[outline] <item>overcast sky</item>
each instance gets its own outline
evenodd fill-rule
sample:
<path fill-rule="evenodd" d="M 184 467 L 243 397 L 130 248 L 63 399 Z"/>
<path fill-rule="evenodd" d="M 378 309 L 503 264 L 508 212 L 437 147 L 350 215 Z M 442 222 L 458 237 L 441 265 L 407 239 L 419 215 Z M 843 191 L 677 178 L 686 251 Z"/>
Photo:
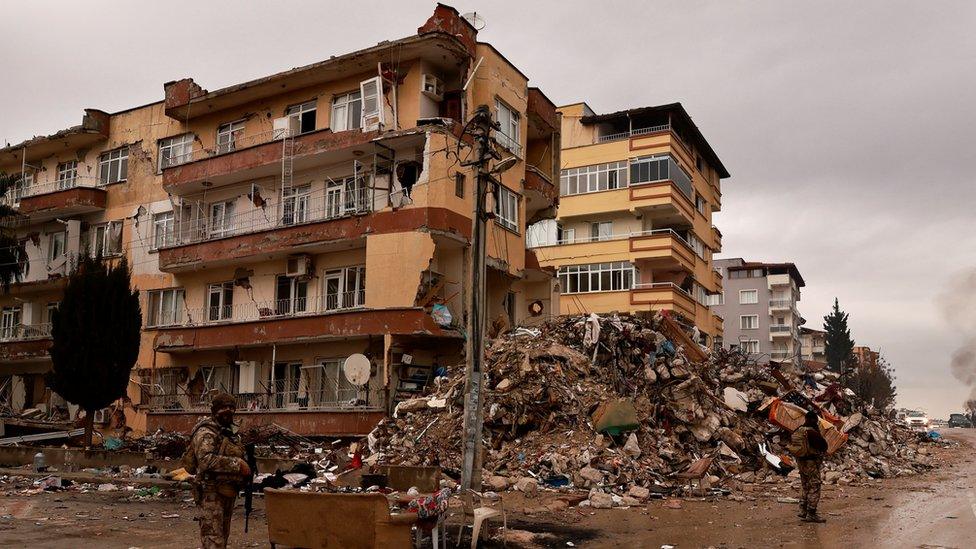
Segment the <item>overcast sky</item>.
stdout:
<path fill-rule="evenodd" d="M 952 281 L 976 269 L 976 181 L 972 173 L 976 152 L 976 2 L 865 1 L 849 2 L 580 2 L 576 1 L 455 3 L 460 12 L 478 10 L 488 22 L 478 37 L 493 44 L 560 105 L 585 99 L 596 112 L 681 101 L 732 174 L 723 184 L 723 210 L 715 219 L 723 234 L 724 256 L 796 263 L 806 281 L 800 308 L 810 326 L 819 327 L 835 295 L 850 316 L 855 341 L 879 349 L 897 371 L 900 406 L 922 407 L 938 417 L 958 409 L 969 391 L 950 375 L 949 357 L 963 339 L 962 326 L 976 329 L 976 322 L 948 321 L 937 302 Z M 188 76 L 210 90 L 412 34 L 433 11 L 433 1 L 290 2 L 59 2 L 4 1 L 0 32 L 4 84 L 0 86 L 0 142 L 13 142 L 78 124 L 85 106 L 114 111 L 163 99 L 162 83 Z"/>

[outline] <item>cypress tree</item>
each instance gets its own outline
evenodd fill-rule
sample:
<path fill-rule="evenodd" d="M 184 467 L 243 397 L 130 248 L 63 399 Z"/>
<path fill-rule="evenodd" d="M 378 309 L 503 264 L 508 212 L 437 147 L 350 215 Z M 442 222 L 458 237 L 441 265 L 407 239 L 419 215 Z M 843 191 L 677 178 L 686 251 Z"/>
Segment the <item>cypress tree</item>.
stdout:
<path fill-rule="evenodd" d="M 832 311 L 824 317 L 823 329 L 826 333 L 825 340 L 825 355 L 828 369 L 843 374 L 855 361 L 853 350 L 855 344 L 848 327 L 848 314 L 840 310 L 838 300 L 836 297 Z"/>

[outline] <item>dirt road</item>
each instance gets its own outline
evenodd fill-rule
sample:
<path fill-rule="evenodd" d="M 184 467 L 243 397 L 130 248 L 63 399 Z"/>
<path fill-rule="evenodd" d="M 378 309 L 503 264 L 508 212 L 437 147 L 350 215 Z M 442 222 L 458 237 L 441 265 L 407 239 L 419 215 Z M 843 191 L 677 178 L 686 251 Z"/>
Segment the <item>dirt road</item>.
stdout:
<path fill-rule="evenodd" d="M 915 477 L 882 480 L 863 487 L 826 486 L 822 510 L 829 523 L 821 525 L 801 523 L 795 515 L 797 505 L 776 500 L 797 495 L 788 485 L 758 485 L 736 495 L 746 501 L 734 501 L 727 498 L 707 501 L 685 500 L 668 505 L 656 500 L 641 508 L 604 510 L 546 508 L 554 499 L 548 494 L 527 501 L 517 494 L 505 496 L 510 526 L 536 532 L 550 532 L 555 536 L 547 545 L 554 547 L 614 547 L 659 548 L 668 543 L 681 549 L 697 547 L 886 548 L 976 548 L 976 458 L 971 446 L 946 451 L 951 464 L 937 471 Z M 199 541 L 194 508 L 183 491 L 144 501 L 133 501 L 132 492 L 56 492 L 25 496 L 7 486 L 6 494 L 0 498 L 0 546 L 33 547 L 178 548 L 197 547 Z M 267 531 L 261 499 L 257 497 L 251 532 L 245 539 L 240 502 L 233 526 L 231 547 L 267 547 Z M 976 430 L 952 430 L 950 435 L 976 446 Z"/>

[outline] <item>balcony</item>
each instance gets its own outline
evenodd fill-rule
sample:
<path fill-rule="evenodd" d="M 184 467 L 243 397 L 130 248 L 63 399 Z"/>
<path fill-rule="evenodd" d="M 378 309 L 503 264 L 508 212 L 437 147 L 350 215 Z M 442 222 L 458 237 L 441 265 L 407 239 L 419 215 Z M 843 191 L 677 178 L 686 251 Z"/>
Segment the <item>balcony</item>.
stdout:
<path fill-rule="evenodd" d="M 170 158 L 162 168 L 164 190 L 176 195 L 185 195 L 201 192 L 206 189 L 267 177 L 281 176 L 286 144 L 281 132 L 270 131 L 247 136 L 237 136 L 233 142 L 209 148 L 198 148 Z M 380 134 L 376 131 L 362 133 L 359 129 L 339 132 L 323 129 L 297 136 L 291 141 L 292 153 L 288 157 L 292 159 L 292 169 L 296 172 L 326 162 L 330 164 L 351 163 L 367 152 L 365 146 Z M 421 134 L 401 138 L 414 141 L 421 145 L 425 137 Z"/>
<path fill-rule="evenodd" d="M 722 250 L 722 234 L 717 227 L 713 226 L 712 225 L 711 229 L 713 244 L 713 253 L 720 253 Z"/>
<path fill-rule="evenodd" d="M 630 300 L 636 311 L 647 310 L 653 311 L 668 310 L 680 313 L 688 319 L 695 320 L 698 305 L 692 296 L 675 284 L 669 282 L 659 283 L 636 284 L 630 292 Z"/>
<path fill-rule="evenodd" d="M 781 361 L 792 360 L 794 354 L 788 350 L 772 350 L 770 353 L 770 359 L 776 361 Z"/>
<path fill-rule="evenodd" d="M 792 309 L 794 305 L 793 299 L 770 299 L 769 302 L 769 308 L 772 310 L 785 310 Z"/>
<path fill-rule="evenodd" d="M 670 229 L 658 229 L 639 233 L 632 233 L 629 239 L 630 243 L 630 251 L 634 260 L 653 269 L 684 270 L 688 272 L 694 272 L 696 256 L 690 244 L 676 232 Z"/>
<path fill-rule="evenodd" d="M 793 325 L 783 324 L 771 324 L 769 328 L 770 336 L 771 338 L 792 337 L 793 329 Z"/>
<path fill-rule="evenodd" d="M 546 218 L 539 214 L 547 209 L 552 209 L 550 218 L 555 216 L 555 208 L 559 203 L 559 190 L 549 176 L 533 165 L 526 165 L 524 182 L 526 217 L 530 223 Z"/>
<path fill-rule="evenodd" d="M 696 257 L 687 241 L 671 228 L 596 237 L 585 237 L 560 241 L 554 245 L 538 247 L 537 252 L 544 265 L 558 266 L 571 262 L 578 264 L 582 263 L 609 262 L 620 261 L 639 262 L 653 269 L 682 269 L 693 273 Z"/>
<path fill-rule="evenodd" d="M 0 363 L 37 361 L 49 359 L 48 353 L 51 343 L 51 324 L 19 325 L 0 328 Z"/>
<path fill-rule="evenodd" d="M 158 331 L 155 344 L 156 350 L 170 353 L 303 343 L 385 334 L 424 335 L 457 338 L 459 334 L 436 324 L 431 317 L 420 308 L 366 309 L 361 307 L 363 295 L 349 297 L 351 301 L 331 302 L 334 296 L 252 303 L 226 308 L 205 308 L 189 309 L 185 320 L 180 317 L 175 324 L 147 327 Z"/>
<path fill-rule="evenodd" d="M 19 212 L 36 220 L 61 216 L 91 213 L 105 209 L 106 201 L 106 191 L 98 178 L 87 176 L 76 176 L 74 177 L 32 184 L 24 188 L 14 190 L 4 197 L 4 202 L 16 206 Z"/>
<path fill-rule="evenodd" d="M 369 410 L 370 408 L 360 403 L 366 396 L 364 392 L 354 387 L 350 387 L 337 378 L 327 380 L 323 374 L 318 387 L 310 387 L 300 390 L 297 383 L 282 379 L 261 384 L 264 390 L 251 393 L 231 392 L 237 402 L 237 411 L 242 412 L 263 412 L 337 410 Z M 154 394 L 149 397 L 149 401 L 143 403 L 152 412 L 189 412 L 210 413 L 210 403 L 207 392 L 197 395 L 191 395 L 184 390 L 166 394 Z"/>

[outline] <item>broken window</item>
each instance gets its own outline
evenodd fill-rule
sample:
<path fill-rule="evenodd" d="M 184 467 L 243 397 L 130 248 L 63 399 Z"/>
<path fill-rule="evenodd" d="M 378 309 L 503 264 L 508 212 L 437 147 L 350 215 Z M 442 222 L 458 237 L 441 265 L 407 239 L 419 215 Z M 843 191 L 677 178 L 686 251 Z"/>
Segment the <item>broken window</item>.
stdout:
<path fill-rule="evenodd" d="M 192 146 L 194 139 L 194 135 L 190 133 L 180 135 L 159 140 L 158 144 L 159 154 L 159 169 L 161 170 L 165 168 L 182 164 L 192 160 Z"/>
<path fill-rule="evenodd" d="M 175 234 L 174 213 L 171 211 L 154 214 L 153 219 L 153 249 L 157 249 L 175 244 Z"/>
<path fill-rule="evenodd" d="M 124 147 L 103 153 L 99 158 L 99 180 L 100 184 L 105 185 L 125 181 L 127 177 L 128 154 L 129 150 L 128 147 Z"/>
<path fill-rule="evenodd" d="M 16 338 L 20 332 L 22 313 L 22 309 L 19 307 L 3 307 L 0 316 L 0 339 L 7 340 Z"/>
<path fill-rule="evenodd" d="M 382 103 L 383 94 L 382 79 L 378 76 L 360 83 L 360 90 L 362 101 L 362 113 L 361 128 L 365 131 L 369 131 L 377 129 L 385 123 L 384 116 L 385 109 Z"/>
<path fill-rule="evenodd" d="M 357 266 L 324 271 L 323 279 L 324 283 L 323 292 L 325 296 L 325 310 L 335 310 L 365 306 L 365 266 Z"/>
<path fill-rule="evenodd" d="M 275 310 L 277 315 L 288 315 L 305 312 L 307 309 L 307 281 L 299 278 L 280 275 L 277 278 L 276 291 L 276 303 Z"/>
<path fill-rule="evenodd" d="M 218 238 L 231 233 L 234 228 L 234 215 L 235 205 L 233 201 L 225 201 L 211 204 L 210 209 L 210 231 L 211 237 Z"/>
<path fill-rule="evenodd" d="M 244 136 L 244 120 L 239 120 L 232 122 L 223 124 L 218 127 L 217 136 L 217 152 L 218 154 L 232 151 L 236 149 L 239 142 Z"/>
<path fill-rule="evenodd" d="M 299 133 L 302 134 L 314 131 L 316 128 L 316 101 L 312 100 L 298 105 L 289 106 L 286 110 L 286 116 L 299 119 Z"/>
<path fill-rule="evenodd" d="M 305 223 L 308 219 L 308 213 L 309 201 L 311 194 L 311 185 L 303 185 L 296 187 L 290 187 L 283 189 L 283 212 L 282 223 L 285 225 L 290 225 L 298 223 Z"/>
<path fill-rule="evenodd" d="M 91 234 L 93 238 L 91 252 L 93 257 L 106 257 L 122 254 L 122 221 L 114 221 L 108 223 L 97 225 L 91 228 Z"/>
<path fill-rule="evenodd" d="M 72 160 L 57 164 L 57 188 L 61 190 L 74 187 L 76 183 L 77 173 L 77 161 Z"/>
<path fill-rule="evenodd" d="M 495 132 L 495 140 L 502 146 L 517 156 L 521 155 L 520 142 L 520 114 L 514 109 L 510 107 L 497 98 L 496 100 L 497 122 L 499 123 L 500 129 Z"/>
<path fill-rule="evenodd" d="M 53 233 L 49 235 L 48 246 L 48 261 L 54 261 L 62 257 L 65 253 L 65 245 L 66 233 L 62 231 L 62 232 Z"/>
<path fill-rule="evenodd" d="M 330 126 L 333 132 L 345 131 L 360 128 L 362 124 L 362 94 L 360 90 L 347 93 L 335 96 L 333 100 Z"/>
<path fill-rule="evenodd" d="M 518 194 L 502 185 L 496 185 L 494 191 L 495 205 L 494 210 L 496 223 L 510 230 L 517 232 L 519 231 L 519 205 Z"/>
<path fill-rule="evenodd" d="M 233 282 L 223 282 L 225 283 L 209 284 L 208 289 L 208 321 L 215 321 L 228 320 L 232 318 L 233 308 L 233 292 L 234 286 Z"/>
<path fill-rule="evenodd" d="M 147 326 L 150 327 L 175 325 L 181 324 L 183 320 L 184 298 L 184 290 L 181 288 L 173 288 L 171 289 L 148 291 L 147 319 Z"/>

